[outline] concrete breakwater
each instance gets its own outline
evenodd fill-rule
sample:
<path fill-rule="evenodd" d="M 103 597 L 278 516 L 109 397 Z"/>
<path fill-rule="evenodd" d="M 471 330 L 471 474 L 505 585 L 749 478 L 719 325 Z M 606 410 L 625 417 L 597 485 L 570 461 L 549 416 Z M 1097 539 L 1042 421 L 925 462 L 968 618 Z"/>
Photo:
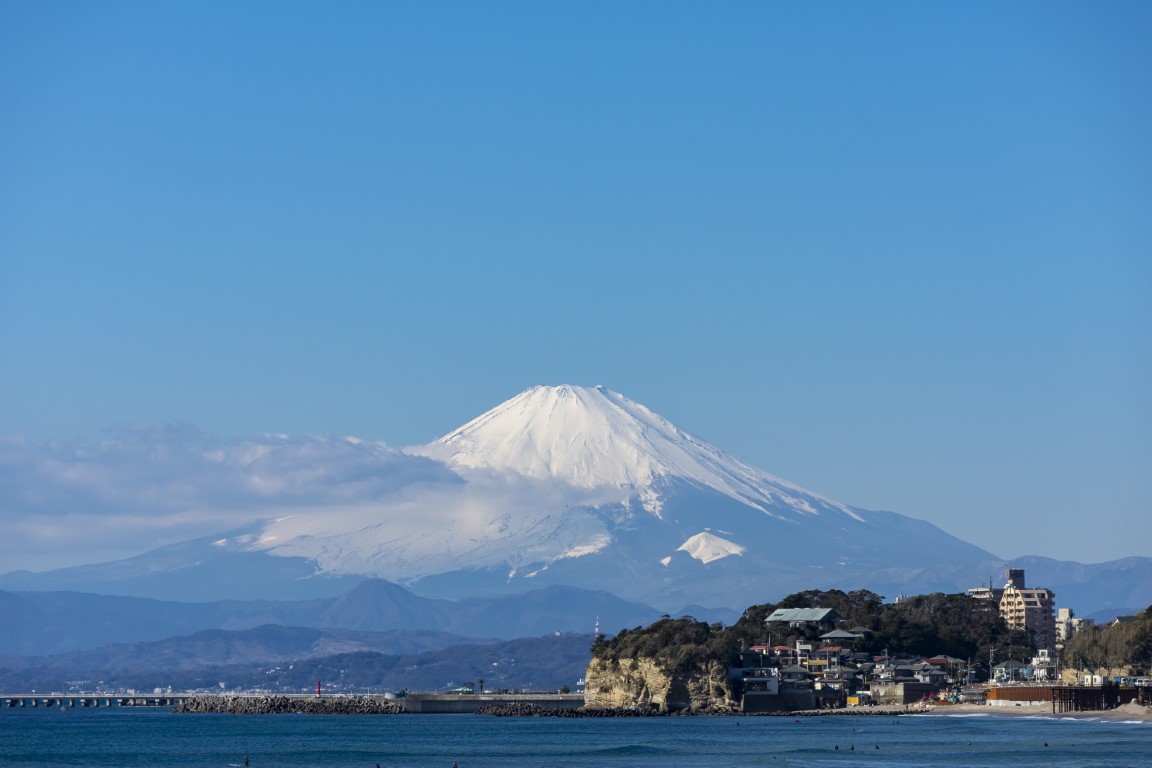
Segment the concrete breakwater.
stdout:
<path fill-rule="evenodd" d="M 890 716 L 914 714 L 920 714 L 932 711 L 929 706 L 921 704 L 908 704 L 904 705 L 885 705 L 809 710 L 774 713 L 770 713 L 775 715 L 791 717 L 864 716 Z"/>
<path fill-rule="evenodd" d="M 476 714 L 500 717 L 552 717 L 585 718 L 664 717 L 668 713 L 649 708 L 548 708 L 529 703 L 513 702 L 514 703 L 494 704 L 477 708 Z"/>
<path fill-rule="evenodd" d="M 399 714 L 407 712 L 399 701 L 387 699 L 382 696 L 339 696 L 317 697 L 261 696 L 228 696 L 215 695 L 191 697 L 181 702 L 174 708 L 175 712 L 188 713 L 267 714 L 285 714 L 289 713 L 308 714 Z"/>
<path fill-rule="evenodd" d="M 552 709 L 524 703 L 513 703 L 485 706 L 476 710 L 477 714 L 499 717 L 557 717 L 582 718 L 678 717 L 791 717 L 864 716 L 892 716 L 921 713 L 929 710 L 921 706 L 905 705 L 842 709 L 760 712 L 743 712 L 735 709 L 683 710 L 670 711 L 653 708 L 600 708 Z"/>
<path fill-rule="evenodd" d="M 681 716 L 756 716 L 821 717 L 841 715 L 860 715 L 887 716 L 923 712 L 926 708 L 916 705 L 888 706 L 763 713 L 745 713 L 734 710 L 668 711 L 650 707 L 579 707 L 576 700 L 559 702 L 555 696 L 539 697 L 540 703 L 521 700 L 504 700 L 474 696 L 442 696 L 414 695 L 412 701 L 389 699 L 382 696 L 360 695 L 319 697 L 271 695 L 201 695 L 187 698 L 176 705 L 173 711 L 183 713 L 267 714 L 397 714 L 417 712 L 468 713 L 499 717 L 627 718 Z M 437 706 L 429 706 L 429 699 Z"/>
<path fill-rule="evenodd" d="M 419 714 L 459 714 L 474 713 L 487 708 L 514 708 L 524 706 L 529 706 L 549 711 L 566 711 L 575 710 L 583 706 L 585 702 L 583 694 L 424 694 L 415 694 L 409 693 L 401 702 L 406 711 Z"/>
<path fill-rule="evenodd" d="M 174 708 L 174 712 L 187 713 L 206 712 L 236 714 L 266 714 L 289 713 L 314 714 L 462 714 L 473 713 L 484 707 L 502 707 L 533 706 L 541 710 L 563 712 L 576 709 L 585 703 L 582 694 L 517 694 L 495 695 L 409 694 L 403 698 L 396 699 L 378 695 L 298 696 L 282 695 L 203 695 L 190 697 Z"/>

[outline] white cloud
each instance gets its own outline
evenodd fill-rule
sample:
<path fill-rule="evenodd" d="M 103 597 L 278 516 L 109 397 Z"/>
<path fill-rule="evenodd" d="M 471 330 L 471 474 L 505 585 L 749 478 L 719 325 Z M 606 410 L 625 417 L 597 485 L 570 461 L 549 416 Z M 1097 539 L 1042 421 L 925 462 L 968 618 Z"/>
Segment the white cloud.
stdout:
<path fill-rule="evenodd" d="M 392 498 L 370 503 L 303 508 L 263 527 L 259 546 L 280 555 L 314 558 L 324 570 L 335 573 L 366 572 L 401 583 L 436 573 L 503 562 L 514 567 L 591 553 L 605 547 L 612 540 L 603 517 L 593 508 L 623 501 L 619 489 L 590 489 L 486 470 L 465 471 L 466 483 L 413 486 L 404 498 Z"/>
<path fill-rule="evenodd" d="M 380 443 L 347 438 L 260 436 L 233 441 L 219 441 L 188 425 L 149 423 L 111 429 L 98 440 L 34 442 L 20 437 L 0 438 L 0 572 L 20 569 L 39 570 L 126 557 L 173 542 L 216 533 L 299 510 L 401 501 L 423 488 L 460 484 L 458 476 L 435 460 L 413 456 Z"/>

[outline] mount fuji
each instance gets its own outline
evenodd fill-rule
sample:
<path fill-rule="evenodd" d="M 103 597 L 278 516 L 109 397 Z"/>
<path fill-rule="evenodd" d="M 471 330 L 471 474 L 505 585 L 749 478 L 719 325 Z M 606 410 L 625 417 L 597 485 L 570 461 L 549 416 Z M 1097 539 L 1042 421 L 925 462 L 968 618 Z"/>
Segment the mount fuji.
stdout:
<path fill-rule="evenodd" d="M 129 560 L 34 574 L 0 576 L 0 589 L 73 589 L 174 599 L 297 598 L 333 594 L 366 577 L 383 578 L 427 597 L 496 596 L 561 584 L 603 591 L 670 611 L 694 604 L 737 609 L 806 588 L 871 588 L 883 594 L 964 589 L 1000 569 L 1004 561 L 923 521 L 894 513 L 858 509 L 808 491 L 742 462 L 624 396 L 601 387 L 536 386 L 429 444 L 396 451 L 349 438 L 339 442 L 339 451 L 358 449 L 365 465 L 339 489 L 325 489 L 323 503 L 299 504 L 256 525 L 156 550 Z M 269 480 L 268 465 L 278 446 L 239 451 L 230 471 L 248 486 L 287 488 L 301 477 L 341 476 L 324 470 L 325 453 L 310 442 L 307 463 L 284 461 L 284 476 Z M 409 482 L 380 478 L 411 462 L 424 462 Z M 389 491 L 363 497 L 348 489 L 362 486 L 387 487 Z"/>
<path fill-rule="evenodd" d="M 924 522 L 891 513 L 859 510 L 810 492 L 748 465 L 684 431 L 642 405 L 602 387 L 540 386 L 527 390 L 432 443 L 408 451 L 443 463 L 461 479 L 461 484 L 415 494 L 411 498 L 365 510 L 293 516 L 272 521 L 253 534 L 229 540 L 228 545 L 312 561 L 328 575 L 369 575 L 400 583 L 428 596 L 493 595 L 557 584 L 605 590 L 668 610 L 691 603 L 744 605 L 815 585 L 883 584 L 934 589 L 949 581 L 945 562 L 961 567 L 997 558 Z"/>

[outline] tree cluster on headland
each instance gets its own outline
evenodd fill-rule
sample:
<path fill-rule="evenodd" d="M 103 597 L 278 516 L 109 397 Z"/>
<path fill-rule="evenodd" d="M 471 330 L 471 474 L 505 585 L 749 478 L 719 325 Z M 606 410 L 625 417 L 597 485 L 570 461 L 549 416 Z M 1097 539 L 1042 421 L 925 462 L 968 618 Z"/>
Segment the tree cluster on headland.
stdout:
<path fill-rule="evenodd" d="M 962 594 L 938 593 L 905 597 L 887 604 L 882 596 L 867 590 L 806 590 L 790 595 L 777 603 L 757 604 L 746 609 L 738 621 L 727 627 L 695 620 L 691 617 L 661 619 L 649 626 L 623 630 L 611 638 L 598 635 L 592 647 L 593 661 L 616 662 L 649 658 L 668 671 L 683 671 L 703 663 L 736 664 L 740 649 L 759 645 L 794 646 L 798 643 L 820 644 L 829 627 L 816 625 L 765 624 L 768 616 L 778 608 L 831 608 L 841 616 L 840 626 L 868 629 L 857 638 L 846 642 L 852 651 L 878 656 L 899 653 L 915 656 L 947 656 L 967 661 L 980 680 L 989 678 L 988 659 L 1027 661 L 1034 652 L 1028 633 L 1008 628 L 995 603 Z M 1061 655 L 1064 665 L 1124 670 L 1133 674 L 1146 673 L 1152 664 L 1152 606 L 1127 623 L 1087 628 L 1071 638 Z"/>
<path fill-rule="evenodd" d="M 1109 675 L 1152 675 L 1152 605 L 1144 610 L 1134 616 L 1123 617 L 1105 625 L 1084 627 L 1067 640 L 1061 652 L 1063 664 L 1090 673 Z"/>

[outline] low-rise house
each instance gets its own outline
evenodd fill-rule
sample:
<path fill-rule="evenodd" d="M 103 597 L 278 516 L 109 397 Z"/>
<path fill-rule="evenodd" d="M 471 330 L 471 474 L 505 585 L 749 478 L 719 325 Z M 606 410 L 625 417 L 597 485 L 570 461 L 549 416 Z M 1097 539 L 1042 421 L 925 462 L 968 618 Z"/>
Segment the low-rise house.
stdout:
<path fill-rule="evenodd" d="M 808 625 L 825 625 L 832 626 L 842 618 L 834 609 L 826 608 L 789 608 L 785 609 L 777 609 L 765 619 L 767 624 L 780 623 L 787 623 L 789 627 L 802 627 Z"/>
<path fill-rule="evenodd" d="M 849 694 L 855 693 L 860 687 L 860 682 L 853 669 L 840 669 L 827 671 L 822 677 L 814 681 L 816 689 L 833 689 Z"/>
<path fill-rule="evenodd" d="M 845 648 L 838 646 L 826 646 L 817 649 L 812 652 L 813 657 L 823 659 L 832 662 L 841 662 L 848 653 Z"/>
<path fill-rule="evenodd" d="M 797 658 L 797 649 L 792 646 L 777 645 L 771 646 L 770 651 L 776 658 L 786 661 L 793 664 Z"/>
<path fill-rule="evenodd" d="M 1057 669 L 1056 660 L 1050 652 L 1046 649 L 1040 649 L 1031 661 L 1031 671 L 1030 678 L 1035 681 L 1047 681 L 1055 679 L 1057 674 Z"/>
<path fill-rule="evenodd" d="M 819 639 L 826 641 L 847 641 L 850 643 L 860 639 L 864 635 L 849 631 L 836 629 L 821 635 Z"/>
<path fill-rule="evenodd" d="M 912 675 L 917 680 L 921 682 L 930 683 L 937 686 L 942 686 L 948 681 L 949 676 L 946 671 L 930 663 L 922 662 L 911 666 Z"/>
<path fill-rule="evenodd" d="M 776 667 L 734 667 L 729 670 L 729 678 L 733 686 L 734 694 L 738 696 L 751 694 L 762 695 L 775 695 L 779 693 L 780 674 Z"/>
<path fill-rule="evenodd" d="M 815 703 L 816 707 L 822 709 L 837 709 L 846 707 L 846 693 L 842 688 L 826 686 L 825 687 L 817 686 L 814 691 Z"/>
<path fill-rule="evenodd" d="M 746 661 L 751 665 L 729 668 L 728 674 L 733 694 L 741 703 L 742 712 L 766 712 L 811 709 L 817 705 L 812 683 L 807 671 L 796 665 L 789 665 L 782 668 L 759 664 L 768 657 L 752 649 L 741 650 L 742 663 Z"/>
<path fill-rule="evenodd" d="M 779 668 L 779 673 L 781 681 L 785 683 L 810 682 L 812 677 L 808 669 L 799 665 L 790 665 Z"/>
<path fill-rule="evenodd" d="M 1003 683 L 1023 681 L 1025 677 L 1024 671 L 1027 665 L 1011 659 L 994 667 L 994 680 L 998 683 Z"/>
<path fill-rule="evenodd" d="M 810 673 L 817 674 L 821 674 L 830 668 L 830 663 L 826 658 L 810 657 L 804 661 L 803 665 Z"/>

